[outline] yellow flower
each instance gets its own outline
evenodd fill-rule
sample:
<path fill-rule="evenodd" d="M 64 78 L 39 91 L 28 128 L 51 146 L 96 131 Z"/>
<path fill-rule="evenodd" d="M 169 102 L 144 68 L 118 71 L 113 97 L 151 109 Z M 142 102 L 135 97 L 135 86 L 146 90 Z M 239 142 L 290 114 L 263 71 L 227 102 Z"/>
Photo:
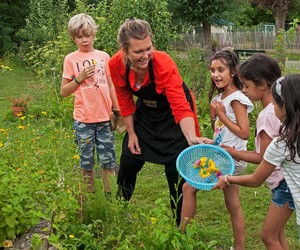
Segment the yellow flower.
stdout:
<path fill-rule="evenodd" d="M 25 127 L 26 126 L 21 125 L 20 126 L 19 124 L 18 129 L 23 129 L 24 131 Z"/>
<path fill-rule="evenodd" d="M 20 118 L 21 120 L 25 120 L 26 118 L 26 116 L 21 116 Z"/>
<path fill-rule="evenodd" d="M 4 248 L 11 248 L 13 245 L 11 240 L 5 240 L 2 245 Z"/>
<path fill-rule="evenodd" d="M 73 159 L 77 160 L 81 158 L 80 157 L 79 155 L 75 155 L 74 154 Z"/>
<path fill-rule="evenodd" d="M 200 160 L 200 164 L 203 168 L 205 166 L 207 161 L 207 157 L 202 157 Z"/>
<path fill-rule="evenodd" d="M 3 147 L 3 143 L 1 141 L 0 144 L 0 148 Z"/>
<path fill-rule="evenodd" d="M 75 238 L 75 237 L 72 233 L 71 235 L 70 233 L 69 238 Z"/>
<path fill-rule="evenodd" d="M 211 159 L 210 159 L 208 163 L 208 171 L 211 172 L 219 172 L 219 170 L 215 165 L 214 161 Z"/>
<path fill-rule="evenodd" d="M 37 172 L 39 173 L 38 174 L 42 175 L 43 174 L 45 173 L 45 170 L 41 170 Z"/>
<path fill-rule="evenodd" d="M 151 217 L 150 220 L 152 224 L 155 224 L 157 220 L 155 217 Z"/>
<path fill-rule="evenodd" d="M 221 120 L 217 120 L 216 127 L 220 128 L 221 127 L 223 126 L 223 122 Z"/>
<path fill-rule="evenodd" d="M 210 176 L 210 173 L 204 168 L 203 167 L 200 171 L 199 176 L 200 174 L 201 178 L 205 178 Z"/>
<path fill-rule="evenodd" d="M 210 159 L 208 162 L 208 169 L 206 170 L 210 171 L 214 171 L 215 167 L 215 165 L 214 161 Z"/>
<path fill-rule="evenodd" d="M 47 112 L 43 111 L 40 113 L 43 115 L 47 115 Z"/>

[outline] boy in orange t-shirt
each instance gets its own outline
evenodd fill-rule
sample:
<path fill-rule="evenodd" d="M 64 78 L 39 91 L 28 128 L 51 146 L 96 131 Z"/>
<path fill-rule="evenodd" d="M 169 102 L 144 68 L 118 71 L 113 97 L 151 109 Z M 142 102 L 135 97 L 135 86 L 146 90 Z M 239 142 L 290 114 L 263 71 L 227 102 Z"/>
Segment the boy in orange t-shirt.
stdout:
<path fill-rule="evenodd" d="M 114 135 L 110 128 L 110 117 L 113 110 L 116 115 L 120 116 L 118 103 L 115 92 L 114 86 L 112 82 L 108 65 L 109 55 L 103 51 L 95 50 L 93 46 L 94 41 L 97 30 L 97 27 L 92 17 L 83 13 L 73 16 L 68 23 L 68 30 L 72 39 L 77 46 L 78 50 L 67 55 L 64 60 L 61 88 L 61 94 L 65 97 L 74 94 L 74 120 L 75 140 L 79 150 L 82 173 L 87 185 L 89 192 L 95 192 L 94 183 L 93 167 L 95 163 L 94 156 L 95 149 L 97 152 L 97 160 L 103 164 L 102 177 L 105 195 L 111 194 L 111 189 L 108 178 L 110 174 L 114 174 L 117 167 L 114 140 Z"/>

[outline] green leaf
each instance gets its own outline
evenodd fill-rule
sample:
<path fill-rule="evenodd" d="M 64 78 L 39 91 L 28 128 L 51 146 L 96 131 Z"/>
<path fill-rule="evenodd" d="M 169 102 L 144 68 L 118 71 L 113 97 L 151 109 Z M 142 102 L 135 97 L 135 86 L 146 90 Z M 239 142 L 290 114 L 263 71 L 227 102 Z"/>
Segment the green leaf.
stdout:
<path fill-rule="evenodd" d="M 10 216 L 6 216 L 5 218 L 5 222 L 6 222 L 8 226 L 9 224 L 9 227 L 15 227 L 18 223 L 16 219 L 14 218 L 16 217 Z"/>

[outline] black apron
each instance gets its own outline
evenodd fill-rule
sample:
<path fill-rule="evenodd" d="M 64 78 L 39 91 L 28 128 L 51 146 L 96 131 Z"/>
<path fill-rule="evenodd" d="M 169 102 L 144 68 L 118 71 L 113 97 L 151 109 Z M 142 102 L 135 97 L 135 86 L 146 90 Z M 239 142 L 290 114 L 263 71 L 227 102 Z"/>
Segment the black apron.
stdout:
<path fill-rule="evenodd" d="M 178 156 L 180 152 L 189 146 L 182 132 L 179 124 L 176 124 L 167 98 L 163 95 L 156 92 L 156 85 L 154 79 L 154 75 L 152 62 L 150 59 L 149 66 L 149 71 L 151 82 L 150 84 L 136 91 L 132 90 L 132 94 L 138 97 L 136 104 L 136 110 L 133 115 L 134 119 L 134 129 L 136 134 L 137 134 L 142 153 L 141 155 L 135 155 L 131 153 L 128 147 L 128 134 L 126 133 L 123 141 L 122 152 L 123 153 L 137 159 L 158 164 L 164 164 L 171 161 Z M 186 97 L 190 104 L 192 109 L 194 108 L 192 98 L 189 89 L 183 81 L 182 87 L 183 86 Z M 129 77 L 130 66 L 127 64 L 126 71 L 126 80 L 127 84 L 130 88 Z"/>

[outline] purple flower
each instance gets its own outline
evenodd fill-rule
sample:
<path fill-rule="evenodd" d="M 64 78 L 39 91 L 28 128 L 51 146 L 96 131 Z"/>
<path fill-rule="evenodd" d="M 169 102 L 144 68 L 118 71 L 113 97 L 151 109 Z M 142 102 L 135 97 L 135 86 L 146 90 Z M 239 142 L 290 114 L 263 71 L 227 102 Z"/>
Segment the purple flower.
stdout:
<path fill-rule="evenodd" d="M 222 174 L 219 170 L 219 172 L 216 172 L 215 175 L 218 179 L 219 178 L 223 175 Z"/>

